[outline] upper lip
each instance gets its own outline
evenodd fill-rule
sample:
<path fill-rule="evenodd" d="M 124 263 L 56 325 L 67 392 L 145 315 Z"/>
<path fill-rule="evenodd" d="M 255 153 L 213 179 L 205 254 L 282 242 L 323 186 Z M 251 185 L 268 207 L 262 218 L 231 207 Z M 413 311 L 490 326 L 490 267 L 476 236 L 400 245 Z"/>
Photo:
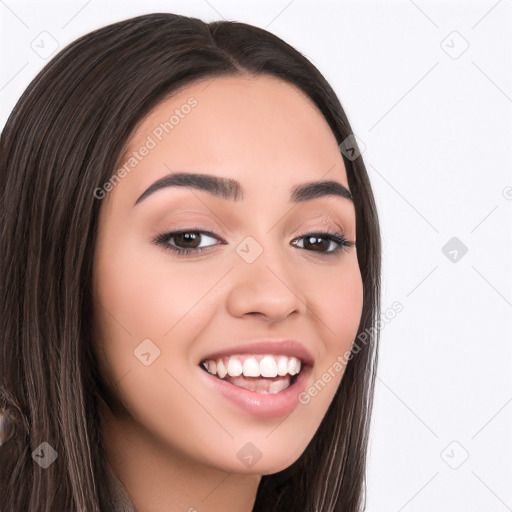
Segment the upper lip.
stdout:
<path fill-rule="evenodd" d="M 279 340 L 263 340 L 253 341 L 231 346 L 218 350 L 203 358 L 201 362 L 211 359 L 217 359 L 221 357 L 242 354 L 261 354 L 284 355 L 290 357 L 294 356 L 300 360 L 305 364 L 313 366 L 314 362 L 314 358 L 310 350 L 297 340 L 291 339 L 281 339 Z"/>

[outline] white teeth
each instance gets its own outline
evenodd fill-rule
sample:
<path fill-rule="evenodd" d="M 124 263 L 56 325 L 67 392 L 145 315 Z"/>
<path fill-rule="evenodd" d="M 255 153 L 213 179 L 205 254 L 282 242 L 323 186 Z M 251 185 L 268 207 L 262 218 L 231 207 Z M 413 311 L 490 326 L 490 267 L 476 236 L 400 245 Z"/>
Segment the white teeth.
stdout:
<path fill-rule="evenodd" d="M 283 376 L 287 374 L 288 372 L 288 358 L 283 356 L 282 356 L 278 358 L 277 369 L 277 373 L 279 376 Z"/>
<path fill-rule="evenodd" d="M 227 372 L 229 376 L 236 377 L 241 375 L 242 374 L 242 370 L 243 368 L 241 363 L 238 359 L 234 358 L 230 358 L 228 362 Z"/>
<path fill-rule="evenodd" d="M 227 375 L 227 369 L 226 369 L 222 360 L 223 359 L 219 359 L 217 362 L 216 367 L 217 365 L 216 369 L 218 377 L 223 378 Z"/>
<path fill-rule="evenodd" d="M 251 358 L 246 359 L 243 365 L 243 373 L 245 377 L 258 377 L 261 375 L 260 371 L 260 367 L 258 363 L 255 358 Z"/>
<path fill-rule="evenodd" d="M 295 368 L 293 372 L 293 375 L 298 375 L 296 374 L 300 372 L 300 368 L 302 364 L 300 360 L 295 357 L 293 357 L 289 360 L 293 361 L 293 364 Z M 290 361 L 288 361 L 288 373 L 290 373 Z"/>
<path fill-rule="evenodd" d="M 291 376 L 284 377 L 274 381 L 263 379 L 247 379 L 243 377 L 233 377 L 229 379 L 229 382 L 234 385 L 248 390 L 262 394 L 275 394 L 289 387 L 291 382 Z"/>
<path fill-rule="evenodd" d="M 210 359 L 203 362 L 203 365 L 208 372 L 217 376 L 222 379 L 228 375 L 231 377 L 238 377 L 242 375 L 245 377 L 257 377 L 274 378 L 278 376 L 297 375 L 301 369 L 301 362 L 298 358 L 294 357 L 266 355 L 234 355 L 226 358 Z"/>
<path fill-rule="evenodd" d="M 285 389 L 290 385 L 288 381 L 278 380 L 280 381 L 271 382 L 269 386 L 269 393 L 274 394 L 279 392 Z"/>
<path fill-rule="evenodd" d="M 277 365 L 274 357 L 270 356 L 266 356 L 259 362 L 260 373 L 262 377 L 277 377 Z"/>
<path fill-rule="evenodd" d="M 295 357 L 291 357 L 288 361 L 288 372 L 292 375 L 299 373 L 301 365 L 300 361 L 296 358 Z"/>

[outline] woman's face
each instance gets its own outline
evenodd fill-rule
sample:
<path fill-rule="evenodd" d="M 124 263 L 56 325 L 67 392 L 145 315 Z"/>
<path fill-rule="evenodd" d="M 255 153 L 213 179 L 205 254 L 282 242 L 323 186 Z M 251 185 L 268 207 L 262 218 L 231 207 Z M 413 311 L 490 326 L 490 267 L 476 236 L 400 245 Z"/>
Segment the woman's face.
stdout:
<path fill-rule="evenodd" d="M 124 168 L 102 205 L 94 272 L 97 335 L 95 342 L 102 374 L 128 413 L 123 421 L 135 427 L 147 441 L 159 446 L 163 453 L 233 473 L 271 474 L 289 466 L 302 454 L 323 419 L 339 385 L 362 312 L 362 283 L 355 246 L 345 246 L 330 234 L 354 243 L 356 232 L 354 203 L 342 193 L 348 187 L 346 170 L 334 136 L 320 112 L 304 94 L 290 84 L 269 76 L 215 78 L 193 84 L 158 105 L 134 132 L 119 169 Z M 209 175 L 209 180 L 189 180 L 187 184 L 149 188 L 157 181 L 183 173 Z M 332 182 L 299 194 L 294 189 L 322 180 Z M 301 361 L 301 371 L 284 390 L 297 368 L 292 355 Z M 223 377 L 223 365 L 232 374 Z M 209 372 L 200 364 L 208 361 Z"/>

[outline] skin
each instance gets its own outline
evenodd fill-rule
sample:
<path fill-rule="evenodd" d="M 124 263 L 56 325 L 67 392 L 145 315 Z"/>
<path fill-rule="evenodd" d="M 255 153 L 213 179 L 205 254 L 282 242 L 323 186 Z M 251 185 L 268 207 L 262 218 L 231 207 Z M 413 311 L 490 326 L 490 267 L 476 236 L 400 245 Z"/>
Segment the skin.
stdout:
<path fill-rule="evenodd" d="M 292 186 L 316 180 L 334 180 L 349 188 L 344 164 L 332 131 L 314 104 L 297 88 L 272 76 L 223 77 L 194 83 L 158 105 L 133 133 L 125 155 L 141 147 L 155 128 L 192 96 L 199 102 L 128 175 L 116 185 L 102 205 L 94 267 L 95 325 L 98 331 L 94 341 L 102 373 L 123 409 L 115 413 L 104 406 L 101 428 L 110 465 L 127 490 L 138 512 L 174 511 L 251 512 L 261 476 L 283 470 L 299 458 L 317 430 L 341 381 L 343 371 L 334 372 L 334 378 L 306 405 L 300 405 L 287 417 L 264 419 L 254 417 L 206 386 L 198 363 L 215 350 L 258 339 L 295 338 L 307 346 L 316 359 L 308 386 L 318 380 L 353 343 L 361 316 L 363 300 L 362 282 L 355 245 L 333 256 L 324 253 L 337 245 L 333 243 L 316 250 L 302 237 L 295 246 L 290 242 L 310 232 L 342 232 L 348 241 L 356 241 L 355 207 L 350 199 L 330 195 L 294 205 L 288 201 Z M 134 207 L 135 200 L 156 180 L 176 171 L 199 172 L 235 179 L 244 187 L 243 199 L 235 202 L 184 186 L 160 189 Z M 198 244 L 207 249 L 201 254 L 181 257 L 151 242 L 158 234 L 197 227 L 216 234 L 218 239 L 203 235 Z M 134 356 L 134 349 L 147 337 L 160 349 L 160 356 L 147 367 Z M 263 247 L 263 253 L 250 265 L 234 250 L 249 235 Z M 236 453 L 249 441 L 263 454 L 260 460 L 250 468 L 241 463 Z M 170 240 L 180 247 L 188 247 L 183 239 Z"/>

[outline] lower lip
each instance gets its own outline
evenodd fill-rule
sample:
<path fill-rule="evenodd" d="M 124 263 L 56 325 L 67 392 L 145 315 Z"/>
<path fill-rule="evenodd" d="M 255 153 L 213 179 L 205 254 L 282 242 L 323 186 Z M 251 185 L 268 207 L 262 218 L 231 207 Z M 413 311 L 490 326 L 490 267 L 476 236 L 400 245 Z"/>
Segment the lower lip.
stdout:
<path fill-rule="evenodd" d="M 204 375 L 209 385 L 215 390 L 230 400 L 243 410 L 254 416 L 262 418 L 273 418 L 285 416 L 289 414 L 300 404 L 299 399 L 299 395 L 305 391 L 312 368 L 309 365 L 304 367 L 298 375 L 296 381 L 286 389 L 274 394 L 262 394 L 234 385 L 211 374 L 201 369 L 199 369 Z"/>

